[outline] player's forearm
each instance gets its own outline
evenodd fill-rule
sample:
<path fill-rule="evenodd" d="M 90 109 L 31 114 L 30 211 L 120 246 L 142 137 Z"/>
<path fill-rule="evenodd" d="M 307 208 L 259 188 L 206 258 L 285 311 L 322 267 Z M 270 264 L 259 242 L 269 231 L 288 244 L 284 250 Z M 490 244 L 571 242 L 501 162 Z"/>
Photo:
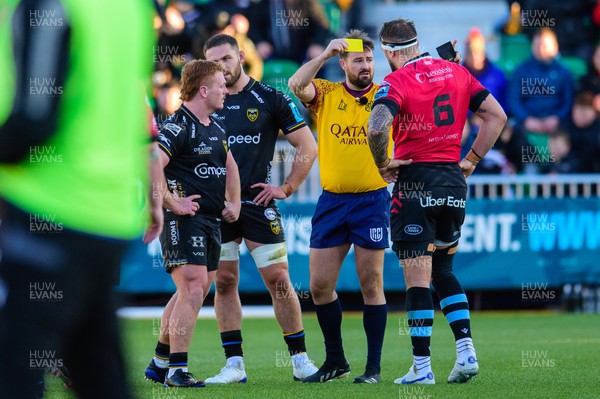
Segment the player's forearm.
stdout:
<path fill-rule="evenodd" d="M 168 190 L 168 186 L 166 180 L 163 175 L 162 180 L 154 183 L 157 193 L 161 200 L 163 208 L 170 210 L 174 212 L 178 210 L 178 196 Z"/>
<path fill-rule="evenodd" d="M 476 138 L 467 157 L 468 160 L 477 162 L 486 155 L 496 142 L 507 120 L 507 116 L 502 108 L 493 96 L 489 95 L 476 112 L 476 115 L 480 117 L 483 121 Z M 471 157 L 475 154 L 475 158 Z"/>
<path fill-rule="evenodd" d="M 281 188 L 288 198 L 294 192 L 295 192 L 304 181 L 308 175 L 317 156 L 317 148 L 314 141 L 311 143 L 307 143 L 297 146 L 291 171 Z"/>
<path fill-rule="evenodd" d="M 151 148 L 151 156 L 150 173 L 152 185 L 152 189 L 150 191 L 152 207 L 161 208 L 163 204 L 163 193 L 160 188 L 160 182 L 165 182 L 164 171 L 160 164 L 159 157 L 159 151 L 158 146 L 156 142 L 153 142 Z"/>
<path fill-rule="evenodd" d="M 231 155 L 229 152 L 226 167 L 226 197 L 227 201 L 238 205 L 241 201 L 241 193 L 239 171 L 238 167 L 235 161 Z"/>
<path fill-rule="evenodd" d="M 370 116 L 368 124 L 368 139 L 369 145 L 374 161 L 379 168 L 387 166 L 385 164 L 389 159 L 388 155 L 389 139 L 389 131 L 394 118 L 387 106 L 378 103 L 373 109 Z"/>
<path fill-rule="evenodd" d="M 487 121 L 482 124 L 475 140 L 471 148 L 476 155 L 482 158 L 485 156 L 494 145 L 498 138 L 507 120 L 499 117 L 492 120 Z"/>

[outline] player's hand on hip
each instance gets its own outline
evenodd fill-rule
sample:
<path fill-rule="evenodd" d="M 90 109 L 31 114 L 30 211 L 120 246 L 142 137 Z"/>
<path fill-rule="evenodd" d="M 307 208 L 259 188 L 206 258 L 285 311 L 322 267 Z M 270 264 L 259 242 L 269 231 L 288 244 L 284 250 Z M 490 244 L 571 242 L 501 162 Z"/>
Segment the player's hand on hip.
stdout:
<path fill-rule="evenodd" d="M 197 194 L 193 195 L 187 197 L 179 198 L 177 202 L 177 206 L 175 210 L 172 210 L 178 215 L 187 215 L 194 216 L 196 212 L 200 209 L 200 205 L 194 200 L 201 198 L 201 195 Z"/>
<path fill-rule="evenodd" d="M 241 208 L 241 204 L 238 202 L 239 203 L 234 203 L 227 201 L 225 201 L 225 207 L 222 212 L 223 219 L 227 222 L 229 223 L 233 223 L 238 220 Z"/>
<path fill-rule="evenodd" d="M 263 190 L 253 200 L 254 204 L 258 205 L 262 205 L 266 207 L 274 199 L 283 199 L 287 198 L 287 196 L 280 187 L 269 184 L 263 183 L 257 183 L 253 185 L 252 184 L 251 188 L 262 188 Z"/>
<path fill-rule="evenodd" d="M 471 162 L 466 159 L 464 159 L 460 161 L 459 165 L 462 171 L 464 177 L 467 178 L 472 174 L 475 169 L 476 166 Z"/>
<path fill-rule="evenodd" d="M 396 183 L 399 173 L 399 167 L 402 166 L 408 165 L 412 163 L 412 159 L 406 160 L 393 159 L 383 168 L 377 168 L 384 181 L 388 183 Z"/>

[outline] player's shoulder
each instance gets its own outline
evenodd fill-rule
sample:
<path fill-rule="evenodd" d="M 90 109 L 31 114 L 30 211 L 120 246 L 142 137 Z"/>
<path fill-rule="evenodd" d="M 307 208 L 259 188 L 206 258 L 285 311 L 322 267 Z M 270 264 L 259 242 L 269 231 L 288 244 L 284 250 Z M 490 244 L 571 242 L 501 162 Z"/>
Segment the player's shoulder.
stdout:
<path fill-rule="evenodd" d="M 217 115 L 213 113 L 209 117 L 215 129 L 216 129 L 225 135 L 226 133 L 226 129 L 224 123 L 219 119 Z"/>
<path fill-rule="evenodd" d="M 255 96 L 257 95 L 264 99 L 272 101 L 283 94 L 283 93 L 272 86 L 262 82 L 257 81 L 250 87 L 250 91 L 256 93 Z"/>
<path fill-rule="evenodd" d="M 159 134 L 167 131 L 171 133 L 175 136 L 179 135 L 182 130 L 186 130 L 185 127 L 189 120 L 179 108 L 177 111 L 176 111 L 164 120 L 158 123 Z"/>
<path fill-rule="evenodd" d="M 275 106 L 279 104 L 284 104 L 289 103 L 293 101 L 291 97 L 287 94 L 267 84 L 262 82 L 256 81 L 256 83 L 250 88 L 251 92 L 254 91 L 254 95 L 261 104 L 263 103 L 267 106 Z"/>

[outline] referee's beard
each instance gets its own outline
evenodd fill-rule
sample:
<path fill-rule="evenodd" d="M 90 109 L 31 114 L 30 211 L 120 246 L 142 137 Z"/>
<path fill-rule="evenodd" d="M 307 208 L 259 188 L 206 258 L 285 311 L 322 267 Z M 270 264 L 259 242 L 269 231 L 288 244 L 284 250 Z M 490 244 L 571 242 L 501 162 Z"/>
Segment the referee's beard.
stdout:
<path fill-rule="evenodd" d="M 352 85 L 361 89 L 365 89 L 366 88 L 372 83 L 373 79 L 373 72 L 368 70 L 364 70 L 355 75 L 347 75 L 347 79 Z M 360 74 L 365 72 L 368 72 L 368 76 L 363 75 L 362 77 Z"/>

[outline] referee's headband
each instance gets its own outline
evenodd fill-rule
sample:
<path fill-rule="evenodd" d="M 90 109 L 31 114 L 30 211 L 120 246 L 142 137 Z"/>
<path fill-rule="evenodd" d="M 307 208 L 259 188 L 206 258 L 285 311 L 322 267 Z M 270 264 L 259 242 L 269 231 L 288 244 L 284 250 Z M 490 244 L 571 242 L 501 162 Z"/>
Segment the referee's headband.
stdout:
<path fill-rule="evenodd" d="M 381 47 L 383 50 L 394 51 L 395 51 L 413 46 L 417 41 L 417 36 L 413 37 L 413 38 L 405 40 L 401 42 L 387 42 L 380 38 L 381 43 Z"/>

